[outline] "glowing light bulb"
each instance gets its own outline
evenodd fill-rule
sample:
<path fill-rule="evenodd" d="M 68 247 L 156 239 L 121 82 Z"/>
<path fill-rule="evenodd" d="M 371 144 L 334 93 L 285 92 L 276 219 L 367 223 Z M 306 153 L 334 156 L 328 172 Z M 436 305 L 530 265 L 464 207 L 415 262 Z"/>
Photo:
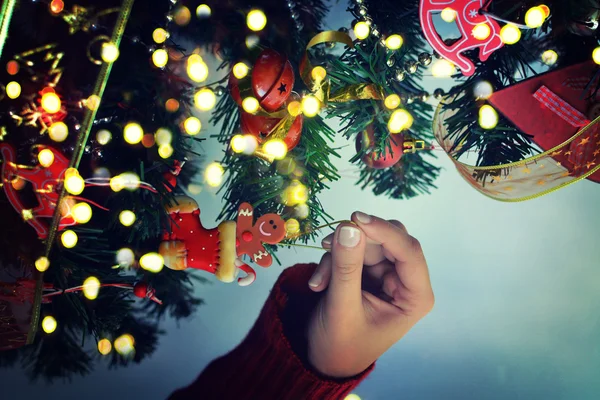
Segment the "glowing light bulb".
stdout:
<path fill-rule="evenodd" d="M 243 152 L 245 148 L 246 142 L 243 135 L 235 135 L 231 140 L 231 146 L 232 150 L 236 153 L 241 153 Z"/>
<path fill-rule="evenodd" d="M 101 57 L 103 61 L 108 63 L 112 63 L 118 59 L 119 55 L 119 50 L 117 46 L 113 43 L 111 42 L 107 42 L 102 44 L 101 53 Z"/>
<path fill-rule="evenodd" d="M 200 90 L 195 94 L 194 98 L 195 106 L 199 109 L 205 111 L 209 111 L 215 106 L 216 102 L 216 97 L 213 91 L 209 88 L 205 88 Z"/>
<path fill-rule="evenodd" d="M 401 48 L 403 44 L 403 37 L 397 34 L 392 34 L 386 38 L 385 43 L 386 47 L 391 50 L 397 50 Z"/>
<path fill-rule="evenodd" d="M 261 30 L 265 27 L 267 22 L 267 18 L 265 14 L 260 10 L 254 9 L 249 12 L 247 16 L 247 25 L 249 29 L 256 32 Z"/>
<path fill-rule="evenodd" d="M 156 131 L 155 136 L 155 141 L 159 146 L 161 145 L 170 144 L 172 141 L 172 134 L 168 129 L 164 128 L 160 128 Z"/>
<path fill-rule="evenodd" d="M 124 210 L 120 212 L 119 216 L 119 220 L 122 225 L 126 227 L 133 225 L 136 220 L 136 216 L 135 213 L 129 210 Z"/>
<path fill-rule="evenodd" d="M 167 64 L 168 60 L 168 54 L 166 50 L 162 49 L 158 49 L 153 52 L 152 56 L 152 60 L 155 66 L 159 68 L 163 68 Z"/>
<path fill-rule="evenodd" d="M 500 32 L 500 36 L 502 40 L 505 44 L 511 45 L 516 43 L 520 40 L 521 36 L 521 32 L 519 28 L 512 24 L 507 24 L 502 28 Z"/>
<path fill-rule="evenodd" d="M 353 393 L 348 395 L 343 399 L 346 400 L 361 400 L 361 398 L 356 394 Z"/>
<path fill-rule="evenodd" d="M 546 19 L 547 18 L 550 16 L 550 8 L 546 5 L 543 4 L 538 6 L 544 13 Z"/>
<path fill-rule="evenodd" d="M 64 247 L 69 249 L 74 247 L 76 246 L 78 241 L 78 237 L 76 233 L 71 230 L 67 230 L 62 233 L 61 237 L 61 241 Z"/>
<path fill-rule="evenodd" d="M 161 254 L 153 252 L 144 255 L 140 258 L 139 263 L 142 268 L 150 272 L 156 273 L 160 272 L 163 268 L 164 264 L 164 260 Z"/>
<path fill-rule="evenodd" d="M 283 140 L 279 139 L 271 139 L 264 144 L 263 148 L 264 152 L 271 156 L 276 160 L 283 160 L 287 154 L 288 150 L 287 146 Z"/>
<path fill-rule="evenodd" d="M 243 154 L 250 155 L 254 154 L 254 153 L 258 147 L 258 140 L 255 136 L 250 134 L 247 134 L 243 136 L 245 143 L 244 145 Z"/>
<path fill-rule="evenodd" d="M 92 110 L 96 110 L 99 108 L 101 100 L 99 96 L 95 95 L 91 95 L 86 99 L 84 101 L 85 105 L 88 109 Z"/>
<path fill-rule="evenodd" d="M 307 117 L 314 117 L 319 113 L 320 109 L 320 104 L 319 100 L 315 97 L 311 95 L 308 95 L 303 97 L 301 105 L 303 114 Z"/>
<path fill-rule="evenodd" d="M 16 75 L 19 71 L 20 67 L 17 61 L 13 60 L 12 60 L 8 62 L 6 66 L 6 69 L 9 75 Z"/>
<path fill-rule="evenodd" d="M 135 341 L 132 335 L 128 334 L 124 334 L 115 339 L 114 343 L 114 347 L 117 352 L 122 356 L 128 356 L 132 355 L 135 351 Z"/>
<path fill-rule="evenodd" d="M 476 99 L 482 99 L 486 100 L 490 98 L 494 92 L 494 88 L 493 88 L 492 84 L 486 81 L 482 81 L 475 84 L 473 91 L 473 93 Z"/>
<path fill-rule="evenodd" d="M 188 117 L 184 122 L 184 126 L 185 132 L 189 135 L 196 135 L 200 132 L 201 128 L 201 122 L 198 118 L 194 117 Z"/>
<path fill-rule="evenodd" d="M 112 346 L 111 342 L 108 339 L 104 338 L 99 341 L 97 346 L 98 350 L 101 355 L 108 355 L 112 350 Z"/>
<path fill-rule="evenodd" d="M 542 55 L 542 62 L 547 65 L 550 66 L 554 65 L 558 60 L 558 55 L 556 51 L 552 50 L 546 50 Z"/>
<path fill-rule="evenodd" d="M 246 36 L 245 43 L 247 48 L 250 49 L 254 49 L 260 43 L 260 39 L 258 36 L 258 35 L 253 34 L 251 35 Z"/>
<path fill-rule="evenodd" d="M 454 22 L 457 16 L 457 12 L 451 8 L 447 7 L 442 10 L 441 15 L 442 20 L 448 23 L 450 23 Z"/>
<path fill-rule="evenodd" d="M 592 56 L 593 59 L 596 64 L 600 64 L 600 47 L 598 47 L 594 49 Z"/>
<path fill-rule="evenodd" d="M 90 300 L 95 300 L 98 296 L 101 285 L 99 279 L 93 276 L 89 276 L 83 283 L 82 291 L 85 297 Z"/>
<path fill-rule="evenodd" d="M 42 95 L 41 101 L 41 105 L 44 110 L 49 113 L 53 114 L 61 110 L 61 101 L 59 97 L 56 93 L 52 92 L 47 92 Z"/>
<path fill-rule="evenodd" d="M 492 106 L 488 105 L 483 105 L 479 111 L 479 125 L 484 129 L 489 130 L 494 129 L 497 125 L 499 121 L 499 117 L 497 112 Z"/>
<path fill-rule="evenodd" d="M 70 176 L 66 176 L 64 180 L 64 186 L 67 192 L 73 195 L 78 195 L 82 193 L 85 187 L 85 182 L 81 176 L 77 173 Z"/>
<path fill-rule="evenodd" d="M 54 154 L 51 150 L 47 149 L 42 149 L 38 154 L 38 161 L 40 165 L 46 168 L 50 167 L 53 164 L 54 160 Z"/>
<path fill-rule="evenodd" d="M 111 132 L 105 129 L 104 129 L 97 131 L 96 137 L 96 141 L 101 145 L 105 145 L 109 143 L 112 138 L 112 136 Z"/>
<path fill-rule="evenodd" d="M 138 189 L 141 183 L 139 176 L 132 172 L 126 172 L 121 174 L 120 175 L 124 188 L 130 191 L 134 191 Z"/>
<path fill-rule="evenodd" d="M 454 64 L 449 61 L 445 59 L 439 59 L 433 64 L 432 69 L 432 74 L 434 77 L 441 78 L 448 77 L 452 76 L 455 72 L 455 68 Z"/>
<path fill-rule="evenodd" d="M 124 140 L 128 143 L 133 145 L 138 143 L 142 140 L 144 132 L 142 128 L 139 124 L 134 122 L 129 122 L 124 128 L 123 137 L 124 135 Z"/>
<path fill-rule="evenodd" d="M 184 6 L 180 6 L 175 12 L 174 15 L 174 19 L 176 24 L 180 26 L 184 26 L 188 24 L 190 22 L 191 18 L 191 14 L 190 9 Z"/>
<path fill-rule="evenodd" d="M 480 23 L 482 24 L 478 24 L 472 29 L 472 34 L 476 39 L 481 40 L 486 40 L 491 34 L 491 30 L 488 24 L 486 23 Z"/>
<path fill-rule="evenodd" d="M 291 116 L 295 117 L 301 114 L 302 112 L 302 104 L 298 101 L 293 101 L 288 104 L 287 108 L 288 112 Z"/>
<path fill-rule="evenodd" d="M 538 6 L 537 7 L 533 7 L 528 10 L 525 15 L 525 24 L 530 28 L 538 28 L 542 26 L 545 21 L 546 17 L 544 10 Z"/>
<path fill-rule="evenodd" d="M 19 97 L 21 92 L 21 87 L 19 83 L 14 81 L 10 81 L 6 86 L 6 92 L 7 96 L 11 99 L 15 99 Z"/>
<path fill-rule="evenodd" d="M 257 99 L 253 97 L 246 97 L 242 102 L 242 108 L 248 113 L 253 114 L 257 112 L 260 107 L 259 103 Z"/>
<path fill-rule="evenodd" d="M 89 204 L 84 202 L 80 202 L 71 208 L 71 212 L 75 221 L 80 224 L 84 224 L 90 221 L 92 217 L 92 210 Z"/>
<path fill-rule="evenodd" d="M 315 66 L 311 71 L 311 76 L 314 81 L 319 82 L 323 81 L 326 77 L 327 73 L 325 68 L 321 66 Z"/>
<path fill-rule="evenodd" d="M 116 253 L 115 259 L 119 266 L 120 267 L 127 267 L 132 266 L 135 260 L 135 256 L 132 250 L 128 248 L 123 248 L 119 250 Z"/>
<path fill-rule="evenodd" d="M 40 272 L 43 272 L 49 269 L 50 263 L 48 258 L 44 256 L 42 256 L 35 261 L 35 265 L 36 269 Z"/>
<path fill-rule="evenodd" d="M 234 75 L 237 79 L 241 79 L 245 78 L 248 74 L 249 70 L 249 68 L 246 64 L 242 62 L 238 62 L 233 66 L 232 71 Z"/>
<path fill-rule="evenodd" d="M 369 25 L 365 22 L 364 21 L 360 21 L 355 25 L 353 29 L 355 35 L 357 39 L 362 40 L 366 39 L 369 35 L 370 33 L 370 29 Z"/>
<path fill-rule="evenodd" d="M 285 223 L 285 228 L 288 235 L 294 235 L 300 232 L 300 225 L 299 221 L 293 218 L 289 218 Z"/>
<path fill-rule="evenodd" d="M 191 62 L 193 63 L 188 62 L 187 67 L 187 73 L 189 78 L 195 82 L 202 82 L 206 80 L 209 75 L 209 70 L 207 64 L 202 61 L 198 62 Z"/>
<path fill-rule="evenodd" d="M 47 334 L 51 334 L 52 333 L 56 330 L 57 326 L 57 322 L 55 318 L 51 316 L 47 316 L 43 318 L 42 323 L 42 327 L 43 331 Z"/>
<path fill-rule="evenodd" d="M 174 151 L 173 147 L 169 144 L 163 144 L 158 147 L 158 153 L 161 158 L 166 159 L 167 159 L 172 156 L 172 155 Z"/>
<path fill-rule="evenodd" d="M 413 122 L 413 117 L 409 112 L 404 109 L 400 109 L 392 112 L 392 113 L 388 122 L 388 130 L 393 134 L 395 134 L 408 129 L 412 126 Z"/>
<path fill-rule="evenodd" d="M 61 0 L 52 0 L 50 4 L 50 11 L 54 14 L 58 14 L 62 12 L 64 8 L 64 2 Z"/>
<path fill-rule="evenodd" d="M 168 38 L 169 36 L 168 32 L 164 29 L 162 28 L 158 28 L 153 31 L 152 37 L 155 42 L 155 43 L 160 44 L 164 43 Z"/>
<path fill-rule="evenodd" d="M 202 4 L 198 6 L 196 10 L 196 14 L 199 19 L 209 18 L 211 15 L 211 8 L 206 4 Z"/>
<path fill-rule="evenodd" d="M 109 182 L 109 185 L 111 189 L 115 192 L 119 192 L 125 188 L 125 184 L 123 178 L 119 175 L 112 177 Z"/>
<path fill-rule="evenodd" d="M 206 167 L 205 174 L 205 179 L 208 185 L 212 187 L 216 187 L 220 186 L 223 180 L 224 170 L 222 166 L 218 162 L 213 162 Z"/>
<path fill-rule="evenodd" d="M 384 99 L 384 104 L 388 109 L 392 110 L 396 108 L 401 104 L 401 100 L 399 96 L 396 94 L 392 94 L 388 96 Z"/>
<path fill-rule="evenodd" d="M 304 204 L 308 199 L 308 189 L 302 184 L 298 181 L 293 181 L 286 189 L 284 192 L 284 201 L 286 205 L 290 206 L 294 206 L 300 204 Z"/>
<path fill-rule="evenodd" d="M 68 127 L 63 121 L 59 121 L 53 123 L 48 129 L 48 134 L 51 140 L 58 142 L 63 142 L 68 136 L 68 131 L 69 133 Z"/>

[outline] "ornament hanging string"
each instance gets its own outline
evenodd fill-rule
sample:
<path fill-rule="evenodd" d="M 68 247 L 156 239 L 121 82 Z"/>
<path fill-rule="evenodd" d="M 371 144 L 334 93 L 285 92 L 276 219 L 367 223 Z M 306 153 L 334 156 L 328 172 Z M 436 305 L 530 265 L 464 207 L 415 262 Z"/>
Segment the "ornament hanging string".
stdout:
<path fill-rule="evenodd" d="M 45 300 L 50 298 L 54 296 L 61 295 L 67 293 L 74 293 L 80 291 L 84 291 L 87 285 L 81 285 L 79 286 L 73 287 L 66 289 L 58 289 L 52 292 L 48 293 L 42 295 L 42 299 Z M 109 284 L 100 284 L 99 288 L 104 287 L 113 287 L 126 289 L 130 290 L 134 290 L 134 285 L 128 284 L 114 283 Z M 158 299 L 155 295 L 153 291 L 149 291 L 146 295 L 149 299 L 162 306 L 162 301 Z"/>
<path fill-rule="evenodd" d="M 354 222 L 347 220 L 340 220 L 319 226 L 308 231 L 300 234 L 295 234 L 288 237 L 285 239 L 291 240 L 295 240 L 302 237 L 307 236 L 316 232 L 322 229 L 343 223 L 349 223 L 354 224 Z M 323 248 L 316 246 L 306 245 L 291 243 L 278 243 L 278 246 L 288 247 L 288 246 L 308 248 L 320 250 L 327 250 Z"/>

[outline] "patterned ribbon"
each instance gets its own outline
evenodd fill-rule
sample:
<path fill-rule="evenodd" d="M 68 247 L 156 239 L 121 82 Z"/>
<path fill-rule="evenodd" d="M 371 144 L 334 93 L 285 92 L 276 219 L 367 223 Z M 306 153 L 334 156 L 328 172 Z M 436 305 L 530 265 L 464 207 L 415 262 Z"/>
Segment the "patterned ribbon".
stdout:
<path fill-rule="evenodd" d="M 575 128 L 582 128 L 592 123 L 586 116 L 562 99 L 546 86 L 542 86 L 533 95 L 538 101 Z M 579 140 L 571 142 L 568 159 L 574 166 L 574 173 L 577 177 L 585 171 L 584 166 L 595 158 L 593 154 L 594 150 L 594 143 L 593 138 L 598 133 L 599 129 L 598 125 L 594 125 L 583 134 Z M 575 78 L 570 78 L 573 80 L 572 84 L 582 85 L 582 81 Z M 590 82 L 588 79 L 586 85 Z"/>

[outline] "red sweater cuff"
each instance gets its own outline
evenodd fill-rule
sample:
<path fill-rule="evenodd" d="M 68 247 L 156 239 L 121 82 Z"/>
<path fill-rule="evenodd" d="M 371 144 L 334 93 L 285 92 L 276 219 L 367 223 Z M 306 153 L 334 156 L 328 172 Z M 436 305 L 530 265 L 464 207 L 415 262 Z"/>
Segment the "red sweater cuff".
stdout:
<path fill-rule="evenodd" d="M 285 270 L 279 278 L 266 302 L 256 323 L 242 343 L 228 354 L 212 362 L 192 385 L 173 394 L 171 400 L 190 399 L 215 399 L 234 398 L 240 400 L 248 399 L 275 400 L 297 400 L 342 399 L 372 371 L 374 364 L 361 374 L 347 379 L 334 379 L 325 377 L 319 374 L 310 367 L 306 359 L 306 341 L 304 333 L 310 313 L 320 298 L 320 294 L 310 291 L 307 282 L 317 266 L 315 264 L 294 266 Z"/>

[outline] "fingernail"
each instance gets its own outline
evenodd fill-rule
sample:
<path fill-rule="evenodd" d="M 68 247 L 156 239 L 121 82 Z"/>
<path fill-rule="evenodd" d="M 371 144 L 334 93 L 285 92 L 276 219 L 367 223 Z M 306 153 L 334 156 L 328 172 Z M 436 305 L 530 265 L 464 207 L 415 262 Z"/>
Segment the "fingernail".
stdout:
<path fill-rule="evenodd" d="M 322 240 L 322 246 L 325 247 L 325 246 L 330 247 L 332 243 L 331 240 L 331 238 L 326 238 Z"/>
<path fill-rule="evenodd" d="M 340 230 L 338 236 L 338 243 L 343 246 L 349 248 L 353 248 L 357 246 L 360 241 L 360 230 L 356 228 L 348 226 L 343 226 Z"/>
<path fill-rule="evenodd" d="M 358 221 L 363 224 L 369 224 L 372 220 L 371 216 L 368 215 L 362 212 L 356 212 L 355 216 Z"/>
<path fill-rule="evenodd" d="M 309 283 L 309 286 L 313 287 L 317 287 L 321 284 L 322 280 L 322 277 L 320 273 L 319 272 L 315 272 L 310 279 L 308 283 Z"/>

